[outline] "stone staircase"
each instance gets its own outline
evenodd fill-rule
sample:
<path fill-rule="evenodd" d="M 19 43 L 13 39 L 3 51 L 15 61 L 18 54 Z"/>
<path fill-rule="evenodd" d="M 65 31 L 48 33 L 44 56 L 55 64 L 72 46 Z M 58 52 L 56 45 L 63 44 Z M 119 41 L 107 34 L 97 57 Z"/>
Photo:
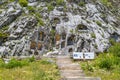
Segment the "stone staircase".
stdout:
<path fill-rule="evenodd" d="M 77 63 L 73 63 L 70 58 L 69 56 L 57 56 L 56 58 L 56 62 L 60 71 L 60 72 L 62 79 L 60 80 L 102 80 L 100 78 L 88 77 L 86 77 L 82 69 L 81 69 L 79 64 Z"/>

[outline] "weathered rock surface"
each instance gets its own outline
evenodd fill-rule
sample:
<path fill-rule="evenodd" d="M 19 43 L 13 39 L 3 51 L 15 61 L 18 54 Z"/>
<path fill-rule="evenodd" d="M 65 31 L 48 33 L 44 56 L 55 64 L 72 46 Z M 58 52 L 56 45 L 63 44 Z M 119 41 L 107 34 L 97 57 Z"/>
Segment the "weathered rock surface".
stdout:
<path fill-rule="evenodd" d="M 10 34 L 9 35 L 9 36 L 5 42 L 1 42 L 0 47 L 0 54 L 2 55 L 15 56 L 25 56 L 42 54 L 46 53 L 51 50 L 54 50 L 54 48 L 61 54 L 68 54 L 74 51 L 81 51 L 102 52 L 107 50 L 111 45 L 109 39 L 113 39 L 116 41 L 120 41 L 120 24 L 119 17 L 120 17 L 119 13 L 119 8 L 117 13 L 112 12 L 109 8 L 104 5 L 98 0 L 94 1 L 95 0 L 64 0 L 64 7 L 61 3 L 58 7 L 56 1 L 48 0 L 27 0 L 29 1 L 28 5 L 32 7 L 21 7 L 17 1 L 5 4 L 4 5 L 6 6 L 4 9 L 4 6 L 0 9 L 0 28 L 5 28 L 3 27 L 8 26 L 9 29 L 4 31 Z M 0 3 L 2 5 L 3 5 L 4 1 Z M 82 5 L 78 4 L 82 2 L 83 3 Z M 53 9 L 49 7 L 53 6 L 54 6 Z M 113 3 L 117 3 L 114 0 Z M 49 6 L 50 2 L 51 2 L 51 4 L 51 6 Z M 119 6 L 119 4 L 115 4 L 117 5 Z"/>

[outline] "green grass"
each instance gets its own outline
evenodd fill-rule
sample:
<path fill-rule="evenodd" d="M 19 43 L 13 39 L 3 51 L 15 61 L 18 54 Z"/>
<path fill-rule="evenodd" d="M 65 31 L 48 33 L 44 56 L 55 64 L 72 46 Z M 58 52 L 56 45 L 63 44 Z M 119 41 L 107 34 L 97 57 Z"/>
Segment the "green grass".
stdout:
<path fill-rule="evenodd" d="M 46 5 L 48 6 L 47 7 L 49 12 L 53 10 L 54 10 L 54 6 L 50 3 Z"/>
<path fill-rule="evenodd" d="M 119 80 L 120 78 L 119 79 L 120 73 L 120 58 L 119 54 L 120 56 L 119 50 L 120 52 L 120 43 L 113 43 L 115 44 L 111 47 L 109 49 L 107 53 L 101 53 L 96 59 L 92 61 L 80 62 L 82 68 L 87 75 L 87 76 L 100 77 L 101 77 L 101 80 Z"/>
<path fill-rule="evenodd" d="M 64 0 L 56 0 L 57 5 L 64 5 Z"/>
<path fill-rule="evenodd" d="M 0 39 L 2 38 L 6 38 L 10 35 L 7 33 L 2 32 L 4 31 L 0 31 Z"/>
<path fill-rule="evenodd" d="M 100 0 L 101 2 L 102 3 L 108 7 L 112 7 L 112 3 L 108 0 Z"/>
<path fill-rule="evenodd" d="M 47 59 L 44 59 L 39 61 L 29 62 L 29 65 L 28 65 L 21 67 L 16 67 L 8 69 L 3 67 L 0 68 L 0 80 L 59 80 L 60 78 L 58 70 L 56 65 L 53 63 L 48 62 Z M 33 61 L 33 59 L 31 60 Z"/>
<path fill-rule="evenodd" d="M 110 53 L 115 53 L 113 55 L 117 57 L 120 57 L 120 43 L 115 43 L 114 41 L 113 46 L 110 47 L 109 50 Z"/>
<path fill-rule="evenodd" d="M 26 0 L 19 0 L 19 4 L 23 7 L 27 7 L 28 5 L 28 1 Z"/>

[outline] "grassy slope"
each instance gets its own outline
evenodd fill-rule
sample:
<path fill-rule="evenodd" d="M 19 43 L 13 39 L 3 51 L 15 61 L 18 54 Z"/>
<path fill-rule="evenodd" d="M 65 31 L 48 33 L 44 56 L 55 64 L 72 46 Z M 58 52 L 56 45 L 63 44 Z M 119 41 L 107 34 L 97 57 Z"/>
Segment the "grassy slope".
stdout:
<path fill-rule="evenodd" d="M 20 67 L 12 68 L 13 69 L 0 68 L 0 80 L 59 80 L 60 77 L 59 74 L 57 67 L 55 64 L 46 63 L 46 61 L 40 60 L 42 61 L 33 62 L 28 65 L 30 66 L 25 66 L 21 68 Z"/>
<path fill-rule="evenodd" d="M 93 71 L 89 70 L 87 68 L 88 68 L 87 66 L 84 66 L 83 70 L 84 69 L 84 71 L 87 76 L 100 77 L 101 78 L 101 80 L 120 80 L 120 67 L 119 66 L 114 66 L 114 69 L 111 70 L 102 69 L 98 68 L 98 65 L 97 68 L 95 66 L 92 66 L 90 65 L 90 67 L 94 69 Z M 83 68 L 83 65 L 85 65 L 88 64 L 86 62 L 82 62 L 80 63 Z M 92 62 L 94 63 L 94 61 L 90 62 L 90 64 L 92 64 Z M 86 68 L 86 69 L 85 69 Z"/>

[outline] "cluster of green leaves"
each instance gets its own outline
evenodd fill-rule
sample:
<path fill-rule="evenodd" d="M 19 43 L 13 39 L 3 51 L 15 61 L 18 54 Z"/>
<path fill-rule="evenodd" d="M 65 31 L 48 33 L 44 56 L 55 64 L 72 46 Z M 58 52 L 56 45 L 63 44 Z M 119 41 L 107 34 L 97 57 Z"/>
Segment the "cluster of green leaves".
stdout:
<path fill-rule="evenodd" d="M 30 12 L 35 12 L 35 8 L 31 6 L 27 6 L 27 8 L 29 11 Z"/>
<path fill-rule="evenodd" d="M 53 10 L 54 8 L 54 7 L 50 2 L 48 5 L 47 3 L 47 7 L 49 12 Z"/>
<path fill-rule="evenodd" d="M 9 27 L 7 26 L 5 26 L 1 28 L 0 31 L 0 39 L 6 39 L 9 35 L 9 33 L 4 32 L 7 30 L 8 30 Z"/>
<path fill-rule="evenodd" d="M 100 26 L 102 26 L 101 22 L 100 21 L 96 21 L 96 24 Z"/>
<path fill-rule="evenodd" d="M 28 63 L 35 61 L 35 58 L 33 57 L 26 59 L 20 61 L 16 59 L 12 58 L 14 59 L 12 59 L 7 63 L 5 63 L 1 58 L 0 61 L 0 68 L 5 68 L 9 69 L 13 68 L 26 66 L 30 64 Z"/>
<path fill-rule="evenodd" d="M 87 74 L 91 76 L 92 76 L 96 75 L 94 76 L 99 76 L 103 79 L 101 80 L 110 80 L 112 77 L 112 80 L 118 80 L 118 79 L 120 75 L 120 43 L 115 43 L 114 41 L 114 45 L 110 47 L 107 53 L 100 53 L 99 55 L 95 60 L 87 62 L 82 62 L 81 65 L 82 69 L 84 69 L 86 73 Z M 105 75 L 103 75 L 103 71 L 102 73 L 103 70 Z M 99 72 L 96 72 L 97 71 Z"/>
<path fill-rule="evenodd" d="M 10 2 L 14 2 L 16 0 L 9 0 Z"/>
<path fill-rule="evenodd" d="M 9 34 L 2 31 L 0 31 L 0 38 L 6 38 L 10 35 Z"/>
<path fill-rule="evenodd" d="M 115 57 L 119 57 L 120 59 L 120 43 L 115 43 L 114 41 L 113 46 L 112 45 L 109 49 L 109 53 L 112 53 Z"/>
<path fill-rule="evenodd" d="M 57 5 L 64 5 L 64 0 L 56 0 Z"/>
<path fill-rule="evenodd" d="M 36 18 L 38 19 L 38 25 L 43 26 L 45 25 L 44 21 L 40 18 Z"/>
<path fill-rule="evenodd" d="M 28 1 L 26 0 L 19 0 L 19 4 L 23 7 L 27 7 L 28 5 Z"/>
<path fill-rule="evenodd" d="M 93 38 L 97 38 L 96 37 L 95 33 L 91 33 L 91 37 Z"/>
<path fill-rule="evenodd" d="M 100 55 L 99 56 L 97 60 L 96 59 L 96 64 L 95 65 L 100 67 L 98 68 L 105 69 L 109 70 L 113 68 L 113 64 L 114 66 L 116 62 L 117 61 L 115 57 L 112 55 L 108 53 L 106 55 L 105 53 Z"/>
<path fill-rule="evenodd" d="M 79 1 L 81 2 L 77 5 L 81 6 L 85 6 L 85 3 L 83 1 Z"/>
<path fill-rule="evenodd" d="M 108 0 L 101 0 L 102 3 L 108 7 L 112 7 L 112 3 Z"/>

